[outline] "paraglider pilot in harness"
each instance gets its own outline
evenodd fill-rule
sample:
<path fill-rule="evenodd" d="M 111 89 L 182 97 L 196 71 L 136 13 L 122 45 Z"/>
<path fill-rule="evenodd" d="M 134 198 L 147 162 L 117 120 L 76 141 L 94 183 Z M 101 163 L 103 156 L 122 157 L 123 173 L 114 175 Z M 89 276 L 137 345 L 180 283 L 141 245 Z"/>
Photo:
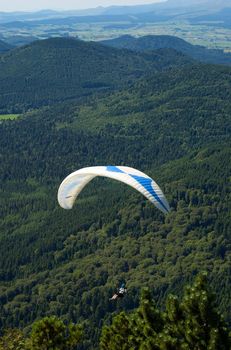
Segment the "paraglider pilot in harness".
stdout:
<path fill-rule="evenodd" d="M 127 290 L 125 286 L 125 283 L 122 283 L 120 287 L 119 287 L 117 291 L 109 300 L 115 300 L 119 298 L 123 298 L 124 296 L 127 292 Z"/>

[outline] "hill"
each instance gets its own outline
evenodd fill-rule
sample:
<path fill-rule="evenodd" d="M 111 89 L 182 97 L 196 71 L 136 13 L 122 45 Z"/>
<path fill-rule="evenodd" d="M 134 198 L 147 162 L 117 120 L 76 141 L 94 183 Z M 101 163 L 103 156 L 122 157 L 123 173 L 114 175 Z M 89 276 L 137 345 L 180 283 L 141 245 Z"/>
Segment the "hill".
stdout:
<path fill-rule="evenodd" d="M 224 64 L 231 65 L 231 54 L 225 54 L 222 50 L 208 49 L 204 47 L 196 45 L 193 45 L 180 38 L 167 35 L 152 35 L 135 38 L 135 37 L 129 35 L 125 35 L 114 39 L 101 41 L 105 45 L 117 48 L 126 48 L 135 51 L 139 52 L 143 52 L 153 50 L 167 48 L 174 49 L 197 60 L 204 62 L 220 64 Z"/>
<path fill-rule="evenodd" d="M 82 24 L 86 23 L 90 24 L 105 23 L 113 23 L 121 26 L 125 23 L 129 23 L 137 26 L 140 22 L 143 23 L 167 21 L 175 17 L 175 15 L 164 13 L 164 14 L 152 12 L 148 12 L 146 13 L 139 13 L 134 16 L 129 14 L 103 14 L 88 16 L 67 16 L 55 18 L 42 19 L 38 20 L 24 21 L 14 21 L 0 24 L 0 28 L 4 30 L 9 28 L 20 29 L 28 29 L 33 30 L 35 27 L 43 25 L 50 25 L 61 26 L 65 25 L 68 26 L 72 26 L 80 23 Z"/>
<path fill-rule="evenodd" d="M 34 42 L 29 45 L 5 54 L 0 60 L 0 110 L 11 112 L 11 108 L 19 110 L 23 108 L 30 108 L 84 96 L 103 91 L 105 92 L 120 88 L 134 80 L 154 71 L 160 71 L 169 67 L 186 64 L 192 62 L 189 58 L 172 50 L 160 50 L 150 53 L 137 53 L 126 50 L 121 50 L 110 48 L 94 42 L 84 42 L 79 40 L 63 38 L 57 38 Z"/>
<path fill-rule="evenodd" d="M 231 319 L 229 260 L 231 255 L 230 234 L 230 117 L 231 113 L 230 96 L 231 69 L 227 67 L 199 64 L 153 73 L 130 86 L 104 96 L 94 96 L 88 101 L 66 102 L 29 112 L 21 119 L 0 124 L 1 173 L 0 196 L 0 207 L 2 215 L 0 223 L 1 308 L 2 312 L 1 325 L 7 327 L 28 325 L 35 319 L 47 314 L 55 314 L 69 320 L 77 321 L 88 320 L 88 332 L 85 347 L 94 348 L 102 321 L 121 308 L 132 309 L 137 305 L 140 286 L 149 285 L 158 303 L 162 302 L 169 291 L 181 291 L 183 284 L 199 271 L 206 269 L 210 272 L 210 282 L 219 293 L 219 301 L 227 319 Z M 127 164 L 144 170 L 154 177 L 164 190 L 172 208 L 171 215 L 164 217 L 144 199 L 127 187 L 102 179 L 92 183 L 82 194 L 73 210 L 65 211 L 58 207 L 56 196 L 59 183 L 70 172 L 81 167 L 101 164 Z M 129 294 L 118 307 L 107 300 L 120 279 L 124 279 L 128 282 Z"/>
<path fill-rule="evenodd" d="M 13 46 L 9 44 L 2 40 L 0 40 L 0 53 L 2 53 L 10 50 L 14 47 Z"/>
<path fill-rule="evenodd" d="M 32 20 L 45 18 L 49 18 L 54 17 L 60 15 L 59 12 L 52 10 L 40 10 L 42 11 L 32 12 L 25 12 L 21 11 L 11 12 L 6 12 L 0 11 L 0 23 L 4 23 L 16 21 Z"/>
<path fill-rule="evenodd" d="M 210 25 L 214 26 L 214 24 L 218 27 L 220 27 L 231 28 L 231 1 L 229 4 L 229 7 L 224 8 L 212 14 L 202 15 L 204 16 L 197 16 L 195 17 L 190 21 L 194 24 L 202 24 Z"/>

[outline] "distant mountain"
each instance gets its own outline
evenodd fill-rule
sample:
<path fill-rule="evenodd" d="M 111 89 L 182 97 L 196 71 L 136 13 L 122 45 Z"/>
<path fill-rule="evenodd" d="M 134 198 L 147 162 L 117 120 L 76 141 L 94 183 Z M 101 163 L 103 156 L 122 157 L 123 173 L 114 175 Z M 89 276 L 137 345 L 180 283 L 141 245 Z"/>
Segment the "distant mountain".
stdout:
<path fill-rule="evenodd" d="M 166 13 L 146 12 L 134 15 L 130 14 L 109 14 L 111 13 L 88 16 L 61 16 L 57 18 L 50 18 L 35 20 L 25 21 L 25 20 L 9 22 L 0 24 L 0 28 L 5 29 L 14 28 L 23 29 L 21 28 L 29 29 L 41 25 L 58 25 L 56 26 L 65 25 L 70 26 L 78 24 L 87 23 L 116 23 L 117 25 L 121 23 L 124 25 L 124 23 L 129 23 L 137 25 L 139 23 L 145 23 L 165 21 L 169 20 L 174 18 L 175 14 L 173 15 Z"/>
<path fill-rule="evenodd" d="M 216 10 L 221 10 L 227 7 L 231 7 L 231 0 L 167 0 L 169 1 L 160 0 L 152 3 L 143 5 L 141 0 L 141 5 L 125 6 L 111 6 L 107 7 L 97 6 L 99 7 L 80 10 L 57 11 L 46 9 L 35 12 L 0 12 L 0 24 L 21 21 L 35 21 L 67 18 L 68 17 L 85 17 L 109 16 L 134 15 L 139 16 L 142 14 L 158 16 L 163 16 L 168 17 L 174 14 L 176 16 L 184 14 L 186 17 L 197 16 L 201 10 L 201 15 L 213 13 Z M 85 22 L 88 20 L 85 18 Z"/>
<path fill-rule="evenodd" d="M 125 48 L 139 52 L 141 52 L 159 49 L 166 48 L 171 48 L 181 52 L 193 58 L 203 62 L 231 65 L 231 54 L 226 54 L 220 50 L 210 49 L 200 46 L 191 44 L 180 38 L 167 35 L 152 35 L 136 38 L 129 35 L 125 35 L 114 39 L 102 41 L 100 42 L 106 45 L 117 48 Z"/>
<path fill-rule="evenodd" d="M 178 7 L 188 7 L 195 6 L 206 7 L 209 9 L 207 10 L 214 8 L 222 8 L 228 6 L 231 2 L 231 0 L 169 0 L 163 3 L 163 7 L 173 7 L 171 6 Z"/>
<path fill-rule="evenodd" d="M 182 54 L 170 49 L 157 50 L 156 52 L 144 53 L 138 53 L 126 50 L 121 50 L 105 46 L 99 43 L 91 42 L 86 42 L 74 39 L 62 38 L 55 38 L 35 42 L 27 46 L 19 48 L 8 54 L 5 54 L 4 59 L 0 61 L 0 109 L 8 108 L 13 105 L 35 107 L 52 103 L 57 101 L 79 97 L 103 91 L 108 91 L 120 88 L 132 81 L 156 71 L 160 71 L 166 68 L 176 66 L 181 66 L 190 62 L 190 59 Z"/>
<path fill-rule="evenodd" d="M 16 34 L 9 36 L 11 37 L 7 37 L 7 43 L 12 46 L 15 47 L 20 46 L 27 45 L 33 42 L 34 41 L 38 40 L 38 38 L 32 35 L 22 35 L 15 33 Z M 6 40 L 4 37 L 4 41 L 6 42 Z"/>
<path fill-rule="evenodd" d="M 0 53 L 8 51 L 12 49 L 13 47 L 13 46 L 9 44 L 2 40 L 0 40 Z"/>
<path fill-rule="evenodd" d="M 161 0 L 148 4 L 142 4 L 142 1 L 140 1 L 140 5 L 121 6 L 117 6 L 101 7 L 100 9 L 101 11 L 97 14 L 106 15 L 112 15 L 133 14 L 138 15 L 142 13 L 159 12 L 164 10 L 168 10 L 173 8 L 177 10 L 177 7 L 180 12 L 182 8 L 186 9 L 187 8 L 198 7 L 202 9 L 206 8 L 209 13 L 213 8 L 221 9 L 230 5 L 231 0 Z M 87 16 L 87 9 L 85 13 Z"/>
<path fill-rule="evenodd" d="M 230 3 L 230 7 L 225 8 L 212 14 L 196 17 L 191 20 L 192 23 L 197 24 L 205 24 L 205 22 L 208 26 L 209 24 L 229 28 L 231 28 L 231 1 Z"/>
<path fill-rule="evenodd" d="M 122 22 L 127 22 L 133 24 L 162 22 L 170 20 L 179 20 L 186 19 L 195 20 L 195 24 L 200 20 L 200 16 L 207 16 L 214 15 L 214 12 L 219 11 L 221 16 L 225 12 L 224 8 L 231 7 L 231 0 L 213 0 L 208 2 L 208 0 L 190 0 L 186 1 L 180 0 L 169 0 L 151 4 L 131 6 L 119 6 L 99 7 L 91 9 L 81 10 L 59 11 L 45 10 L 33 13 L 15 12 L 17 13 L 8 13 L 0 12 L 0 28 L 24 28 L 29 29 L 39 25 L 49 24 L 52 25 L 66 25 L 70 26 L 79 23 L 95 23 L 112 22 L 117 24 L 117 27 Z"/>
<path fill-rule="evenodd" d="M 35 20 L 45 19 L 52 18 L 58 18 L 74 16 L 86 16 L 109 15 L 134 14 L 140 14 L 138 13 L 153 11 L 156 7 L 159 2 L 158 1 L 151 4 L 131 6 L 111 6 L 107 7 L 99 6 L 94 8 L 90 8 L 79 10 L 75 10 L 57 11 L 46 9 L 40 11 L 32 12 L 0 12 L 0 23 L 4 23 L 16 21 Z"/>
<path fill-rule="evenodd" d="M 119 22 L 124 21 L 128 21 L 132 20 L 131 18 L 126 15 L 120 15 L 116 16 L 108 15 L 109 16 L 103 15 L 99 15 L 95 16 L 72 16 L 53 18 L 44 19 L 27 21 L 17 21 L 5 23 L 1 24 L 0 27 L 5 28 L 25 28 L 29 29 L 39 25 L 51 24 L 52 25 L 71 25 L 81 23 L 89 23 L 106 22 L 110 22 L 114 21 Z"/>
<path fill-rule="evenodd" d="M 59 16 L 59 17 L 62 16 L 62 12 L 51 10 L 47 9 L 49 10 L 44 9 L 44 10 L 33 12 L 20 12 L 22 11 L 14 12 L 0 12 L 0 23 L 4 23 L 16 21 L 22 21 L 29 20 L 27 21 L 34 20 L 44 19 L 47 18 L 51 18 Z"/>
<path fill-rule="evenodd" d="M 117 15 L 126 14 L 136 14 L 152 12 L 159 9 L 160 8 L 165 4 L 168 3 L 165 1 L 158 1 L 156 2 L 151 4 L 147 4 L 141 5 L 143 4 L 131 6 L 111 6 L 104 8 L 103 14 Z"/>
<path fill-rule="evenodd" d="M 138 14 L 152 12 L 161 13 L 173 9 L 178 13 L 185 12 L 186 9 L 190 9 L 190 10 L 194 8 L 197 12 L 201 10 L 205 10 L 209 13 L 215 9 L 221 9 L 230 5 L 231 4 L 231 0 L 168 0 L 166 1 L 162 1 L 151 4 L 144 5 L 128 6 L 111 6 L 104 9 L 103 13 L 112 15 L 113 14 Z"/>
<path fill-rule="evenodd" d="M 43 10 L 35 12 L 0 12 L 0 23 L 5 23 L 19 21 L 29 21 L 46 19 L 57 18 L 63 18 L 77 16 L 87 16 L 110 15 L 114 15 L 135 14 L 139 14 L 143 12 L 147 12 L 152 11 L 156 8 L 157 2 L 152 4 L 145 5 L 127 6 L 113 6 L 105 7 L 99 6 L 95 8 L 91 8 L 80 10 L 55 11 L 53 10 Z"/>

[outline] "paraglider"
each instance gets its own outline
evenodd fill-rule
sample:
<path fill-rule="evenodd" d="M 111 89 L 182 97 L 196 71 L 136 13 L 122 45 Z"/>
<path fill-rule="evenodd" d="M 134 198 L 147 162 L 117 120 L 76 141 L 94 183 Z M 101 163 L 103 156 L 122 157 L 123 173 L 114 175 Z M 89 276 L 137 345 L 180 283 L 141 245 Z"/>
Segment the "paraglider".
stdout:
<path fill-rule="evenodd" d="M 155 181 L 145 173 L 133 168 L 125 166 L 96 166 L 94 167 L 88 167 L 80 169 L 70 174 L 63 180 L 58 190 L 58 201 L 61 207 L 65 209 L 71 209 L 80 193 L 89 182 L 94 178 L 98 176 L 107 177 L 124 183 L 132 187 L 141 193 L 161 211 L 166 214 L 170 211 L 170 207 L 162 191 Z M 124 282 L 118 289 L 109 300 L 116 300 L 124 297 L 127 292 Z"/>
<path fill-rule="evenodd" d="M 124 296 L 127 292 L 127 290 L 125 286 L 125 283 L 122 283 L 120 287 L 119 287 L 117 291 L 109 300 L 112 301 L 110 300 L 115 300 L 119 298 L 123 298 Z"/>
<path fill-rule="evenodd" d="M 171 211 L 168 203 L 161 189 L 154 180 L 144 173 L 136 169 L 130 167 L 122 166 L 96 166 L 94 167 L 88 167 L 80 169 L 72 173 L 65 178 L 61 184 L 58 191 L 58 201 L 61 207 L 65 209 L 70 209 L 72 208 L 77 197 L 82 190 L 91 180 L 97 176 L 102 176 L 117 180 L 131 186 L 142 194 L 150 201 L 160 210 L 165 214 Z"/>

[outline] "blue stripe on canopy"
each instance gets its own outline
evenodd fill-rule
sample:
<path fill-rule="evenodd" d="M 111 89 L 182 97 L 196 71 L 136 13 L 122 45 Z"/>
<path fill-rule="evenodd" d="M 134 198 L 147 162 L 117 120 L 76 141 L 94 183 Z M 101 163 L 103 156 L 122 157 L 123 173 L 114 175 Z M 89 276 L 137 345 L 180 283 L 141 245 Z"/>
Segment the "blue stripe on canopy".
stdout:
<path fill-rule="evenodd" d="M 106 169 L 108 171 L 122 173 L 127 174 L 133 178 L 134 179 L 148 191 L 162 207 L 166 212 L 169 212 L 169 210 L 165 205 L 161 199 L 158 195 L 154 190 L 151 183 L 152 183 L 153 180 L 150 178 L 148 178 L 140 176 L 127 173 L 124 171 L 115 166 L 107 166 Z"/>
<path fill-rule="evenodd" d="M 119 167 L 113 166 L 107 166 L 106 169 L 108 171 L 114 172 L 125 173 L 125 172 L 118 168 Z"/>
<path fill-rule="evenodd" d="M 147 178 L 135 175 L 129 174 L 129 175 L 133 178 L 147 190 L 156 200 L 165 210 L 167 212 L 169 212 L 168 207 L 167 209 L 165 205 L 154 190 L 151 184 L 152 183 L 152 179 L 151 178 Z"/>

